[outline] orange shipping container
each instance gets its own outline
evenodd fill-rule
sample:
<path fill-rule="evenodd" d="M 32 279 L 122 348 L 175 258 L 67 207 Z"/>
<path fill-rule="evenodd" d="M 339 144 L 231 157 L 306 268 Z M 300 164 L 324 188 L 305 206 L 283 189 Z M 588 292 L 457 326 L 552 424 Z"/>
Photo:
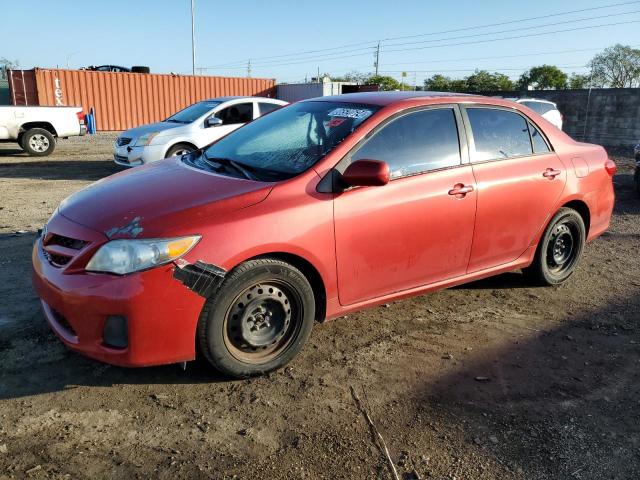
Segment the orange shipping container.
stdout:
<path fill-rule="evenodd" d="M 54 69 L 35 69 L 35 75 L 38 104 L 44 106 L 81 106 L 84 112 L 88 112 L 91 106 L 95 109 L 97 130 L 104 131 L 123 130 L 143 124 L 160 121 L 181 109 L 200 100 L 222 96 L 234 95 L 247 96 L 275 96 L 275 79 L 196 76 L 183 76 L 165 74 L 120 73 Z"/>

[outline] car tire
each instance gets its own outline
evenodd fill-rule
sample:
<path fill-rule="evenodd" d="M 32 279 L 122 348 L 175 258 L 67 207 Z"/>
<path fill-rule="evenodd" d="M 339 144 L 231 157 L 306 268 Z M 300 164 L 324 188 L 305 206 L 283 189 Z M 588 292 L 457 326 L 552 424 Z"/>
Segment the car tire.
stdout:
<path fill-rule="evenodd" d="M 229 273 L 216 293 L 206 301 L 199 319 L 197 330 L 197 344 L 200 351 L 210 364 L 222 373 L 233 377 L 244 378 L 264 374 L 284 366 L 300 351 L 310 336 L 315 316 L 315 301 L 312 287 L 306 277 L 295 267 L 285 262 L 269 257 L 245 262 Z"/>
<path fill-rule="evenodd" d="M 165 158 L 176 156 L 181 156 L 191 152 L 195 150 L 195 148 L 188 144 L 180 143 L 171 147 L 166 153 Z"/>
<path fill-rule="evenodd" d="M 563 207 L 553 216 L 544 233 L 537 248 L 533 263 L 523 271 L 534 284 L 551 286 L 563 283 L 574 273 L 583 251 L 586 238 L 586 230 L 584 222 L 580 214 L 576 211 L 570 208 Z"/>
<path fill-rule="evenodd" d="M 54 151 L 56 144 L 55 137 L 47 130 L 39 128 L 33 128 L 28 130 L 23 134 L 21 147 L 31 156 L 48 156 Z"/>

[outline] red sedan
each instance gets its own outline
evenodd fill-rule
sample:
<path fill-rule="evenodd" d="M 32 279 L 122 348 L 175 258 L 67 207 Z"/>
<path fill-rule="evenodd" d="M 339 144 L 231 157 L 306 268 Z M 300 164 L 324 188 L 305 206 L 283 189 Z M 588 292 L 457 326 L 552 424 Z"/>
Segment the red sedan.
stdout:
<path fill-rule="evenodd" d="M 602 147 L 576 142 L 531 110 L 513 102 L 486 97 L 414 92 L 353 94 L 315 99 L 287 106 L 247 125 L 202 150 L 106 178 L 66 199 L 48 222 L 33 250 L 33 281 L 51 328 L 69 348 L 96 359 L 122 366 L 143 366 L 193 360 L 198 348 L 219 371 L 241 377 L 263 373 L 284 365 L 302 349 L 315 321 L 338 317 L 352 311 L 518 269 L 540 284 L 559 285 L 574 272 L 586 243 L 608 229 L 614 201 L 612 178 L 616 168 Z"/>

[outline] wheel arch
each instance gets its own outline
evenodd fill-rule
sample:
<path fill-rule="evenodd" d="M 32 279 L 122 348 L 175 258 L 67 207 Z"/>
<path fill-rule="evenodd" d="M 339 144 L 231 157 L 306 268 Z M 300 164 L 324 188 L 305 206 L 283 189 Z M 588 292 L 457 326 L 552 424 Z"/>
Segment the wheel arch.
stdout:
<path fill-rule="evenodd" d="M 275 251 L 274 252 L 262 253 L 253 257 L 245 259 L 242 263 L 252 260 L 259 259 L 270 258 L 280 260 L 290 264 L 300 270 L 309 282 L 313 290 L 316 310 L 314 318 L 318 321 L 324 321 L 326 314 L 326 309 L 327 297 L 325 283 L 317 268 L 307 259 L 299 255 L 287 252 Z"/>
<path fill-rule="evenodd" d="M 582 199 L 577 197 L 575 198 L 565 199 L 560 203 L 558 203 L 555 209 L 551 211 L 532 242 L 530 246 L 537 246 L 554 216 L 561 208 L 570 208 L 578 212 L 583 220 L 585 227 L 585 238 L 588 238 L 590 227 L 591 213 L 588 204 Z"/>
<path fill-rule="evenodd" d="M 50 133 L 55 137 L 57 137 L 57 133 L 54 126 L 49 122 L 26 122 L 20 126 L 18 134 L 24 134 L 29 130 L 35 128 L 40 128 L 46 130 Z"/>
<path fill-rule="evenodd" d="M 582 219 L 584 223 L 585 227 L 585 238 L 588 238 L 590 228 L 591 214 L 589 207 L 586 202 L 580 199 L 573 199 L 563 204 L 560 208 L 570 208 L 578 212 Z"/>
<path fill-rule="evenodd" d="M 173 148 L 179 145 L 185 145 L 191 147 L 195 150 L 199 149 L 198 148 L 195 144 L 189 141 L 185 140 L 180 140 L 175 142 L 168 145 L 163 154 L 166 159 L 166 157 L 167 153 Z"/>

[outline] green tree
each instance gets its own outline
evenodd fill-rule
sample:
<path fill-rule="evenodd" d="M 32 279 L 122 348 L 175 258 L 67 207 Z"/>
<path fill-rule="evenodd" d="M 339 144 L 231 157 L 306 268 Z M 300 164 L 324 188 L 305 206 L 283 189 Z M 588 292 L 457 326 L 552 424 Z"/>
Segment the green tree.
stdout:
<path fill-rule="evenodd" d="M 640 49 L 635 49 L 629 46 L 625 46 L 620 43 L 606 49 L 601 53 L 596 55 L 590 62 L 591 74 L 594 84 L 616 88 L 635 87 L 640 86 Z"/>
<path fill-rule="evenodd" d="M 573 73 L 569 76 L 568 85 L 570 89 L 579 89 L 588 88 L 590 84 L 590 79 L 588 75 L 585 75 Z"/>
<path fill-rule="evenodd" d="M 473 92 L 504 91 L 514 90 L 514 85 L 508 76 L 497 72 L 491 73 L 485 70 L 476 70 L 473 74 L 468 76 L 465 80 L 468 91 Z"/>
<path fill-rule="evenodd" d="M 518 84 L 520 88 L 527 89 L 530 87 L 537 90 L 554 89 L 563 89 L 567 87 L 567 74 L 565 73 L 557 67 L 552 65 L 542 65 L 531 68 L 529 71 L 523 73 L 520 78 Z"/>
<path fill-rule="evenodd" d="M 371 75 L 366 79 L 365 83 L 370 84 L 376 84 L 380 86 L 380 90 L 384 91 L 403 90 L 412 90 L 413 88 L 411 85 L 403 84 L 392 77 L 388 76 L 378 75 Z"/>
<path fill-rule="evenodd" d="M 7 77 L 7 70 L 16 68 L 20 65 L 19 64 L 17 60 L 11 61 L 8 59 L 4 57 L 0 57 L 0 79 L 6 79 Z"/>
<path fill-rule="evenodd" d="M 372 74 L 370 73 L 363 73 L 355 71 L 351 71 L 343 75 L 332 75 L 328 73 L 323 74 L 321 77 L 328 76 L 330 77 L 332 81 L 341 82 L 355 82 L 361 84 L 365 83 Z"/>
<path fill-rule="evenodd" d="M 425 79 L 424 84 L 425 90 L 447 92 L 454 91 L 453 84 L 455 80 L 453 80 L 449 77 L 440 74 L 436 74 L 429 78 Z M 466 90 L 466 84 L 465 86 L 465 92 Z"/>

